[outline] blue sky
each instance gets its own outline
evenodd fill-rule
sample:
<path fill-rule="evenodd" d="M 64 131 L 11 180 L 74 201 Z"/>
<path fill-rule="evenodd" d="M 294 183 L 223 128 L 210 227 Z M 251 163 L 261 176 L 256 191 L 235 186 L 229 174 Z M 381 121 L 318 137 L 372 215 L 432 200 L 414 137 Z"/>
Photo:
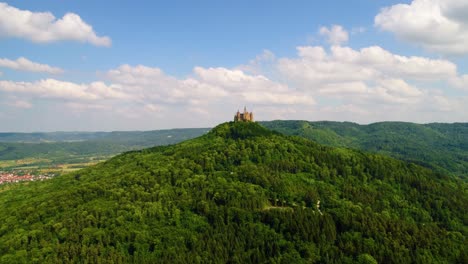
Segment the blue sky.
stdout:
<path fill-rule="evenodd" d="M 464 19 L 468 6 L 463 0 L 435 0 L 391 1 L 384 0 L 330 1 L 56 1 L 0 1 L 0 131 L 115 130 L 142 130 L 183 127 L 213 126 L 230 118 L 236 110 L 246 105 L 262 120 L 283 119 L 330 120 L 365 123 L 394 120 L 417 122 L 467 122 L 468 74 L 468 19 Z"/>
<path fill-rule="evenodd" d="M 21 39 L 6 39 L 0 43 L 5 55 L 32 57 L 40 61 L 48 60 L 49 64 L 59 65 L 64 68 L 94 73 L 96 69 L 106 70 L 122 63 L 150 65 L 163 68 L 166 72 L 180 76 L 190 73 L 194 65 L 210 67 L 215 66 L 234 67 L 249 60 L 267 48 L 281 56 L 294 56 L 296 46 L 309 44 L 311 38 L 315 37 L 319 26 L 328 26 L 332 24 L 346 25 L 350 28 L 368 26 L 373 31 L 372 25 L 374 16 L 382 6 L 396 3 L 396 1 L 336 1 L 297 1 L 286 6 L 283 1 L 187 1 L 119 1 L 117 5 L 115 1 L 7 1 L 11 6 L 36 12 L 50 11 L 57 17 L 61 17 L 68 12 L 78 13 L 82 19 L 94 27 L 96 32 L 111 37 L 113 42 L 111 49 L 99 48 L 79 43 L 59 42 L 39 46 Z M 356 47 L 375 44 L 375 40 L 363 38 L 351 40 Z M 82 56 L 87 58 L 86 62 L 81 61 Z M 396 43 L 387 43 L 391 48 Z M 389 37 L 383 34 L 379 37 Z"/>

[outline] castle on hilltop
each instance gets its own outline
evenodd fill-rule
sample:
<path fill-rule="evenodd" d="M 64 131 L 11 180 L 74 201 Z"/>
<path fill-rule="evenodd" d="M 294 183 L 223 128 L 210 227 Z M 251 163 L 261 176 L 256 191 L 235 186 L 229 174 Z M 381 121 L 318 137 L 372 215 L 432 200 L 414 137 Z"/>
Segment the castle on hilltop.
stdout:
<path fill-rule="evenodd" d="M 247 110 L 245 106 L 244 108 L 244 112 L 242 113 L 238 110 L 235 116 L 234 117 L 234 121 L 237 122 L 253 122 L 254 120 L 253 112 L 247 112 Z"/>

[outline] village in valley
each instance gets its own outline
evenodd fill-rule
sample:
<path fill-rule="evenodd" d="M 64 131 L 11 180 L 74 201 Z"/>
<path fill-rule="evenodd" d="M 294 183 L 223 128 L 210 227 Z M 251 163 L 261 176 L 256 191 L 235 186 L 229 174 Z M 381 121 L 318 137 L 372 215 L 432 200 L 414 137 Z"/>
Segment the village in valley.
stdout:
<path fill-rule="evenodd" d="M 4 184 L 13 183 L 25 182 L 36 181 L 41 181 L 50 179 L 54 177 L 55 175 L 51 173 L 44 174 L 40 174 L 36 175 L 26 171 L 0 171 L 0 185 Z"/>
<path fill-rule="evenodd" d="M 34 157 L 32 153 L 30 157 L 25 157 L 21 159 L 13 160 L 0 160 L 0 185 L 36 181 L 44 181 L 66 173 L 72 172 L 86 167 L 94 165 L 102 161 L 106 160 L 111 156 L 95 155 L 90 156 L 82 155 L 81 156 L 64 154 L 55 156 L 49 159 Z"/>

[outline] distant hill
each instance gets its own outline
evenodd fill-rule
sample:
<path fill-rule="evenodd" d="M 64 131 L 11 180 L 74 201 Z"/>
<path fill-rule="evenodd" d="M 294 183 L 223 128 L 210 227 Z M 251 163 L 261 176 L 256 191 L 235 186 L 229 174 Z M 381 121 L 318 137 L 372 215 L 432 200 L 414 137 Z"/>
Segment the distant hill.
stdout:
<path fill-rule="evenodd" d="M 327 147 L 300 137 L 286 136 L 253 123 L 223 123 L 203 136 L 174 145 L 157 147 L 121 154 L 103 163 L 47 181 L 1 187 L 0 192 L 0 263 L 359 263 L 467 263 L 466 240 L 468 229 L 466 214 L 468 208 L 467 183 L 454 177 L 449 177 L 420 166 L 380 155 L 342 148 Z"/>
<path fill-rule="evenodd" d="M 187 129 L 173 129 L 167 130 L 145 131 L 113 132 L 61 132 L 39 133 L 0 133 L 0 160 L 13 160 L 29 158 L 46 158 L 55 162 L 61 162 L 93 156 L 110 155 L 115 155 L 126 151 L 151 147 L 153 146 L 174 144 L 189 139 L 199 136 L 210 131 L 206 128 L 189 128 Z"/>
<path fill-rule="evenodd" d="M 443 123 L 421 124 L 398 122 L 385 122 L 363 125 L 347 122 L 334 122 L 326 121 L 320 122 L 298 121 L 286 120 L 288 121 L 278 121 L 260 122 L 264 126 L 288 135 L 295 135 L 307 138 L 325 145 L 351 148 L 383 154 L 428 166 L 444 173 L 449 173 L 468 178 L 468 123 L 441 124 Z"/>
<path fill-rule="evenodd" d="M 19 143 L 44 143 L 67 142 L 94 141 L 118 142 L 127 145 L 147 145 L 155 142 L 164 144 L 178 142 L 190 138 L 196 137 L 204 133 L 208 132 L 209 128 L 184 128 L 182 129 L 174 129 L 145 131 L 124 131 L 102 132 L 48 132 L 26 133 L 10 133 L 0 132 L 0 142 Z"/>

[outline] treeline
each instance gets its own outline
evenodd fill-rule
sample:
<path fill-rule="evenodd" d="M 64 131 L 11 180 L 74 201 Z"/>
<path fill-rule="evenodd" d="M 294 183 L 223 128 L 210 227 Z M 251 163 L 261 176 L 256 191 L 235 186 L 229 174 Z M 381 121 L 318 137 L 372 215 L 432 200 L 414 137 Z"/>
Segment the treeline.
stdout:
<path fill-rule="evenodd" d="M 299 137 L 288 137 L 265 129 L 255 123 L 227 123 L 221 125 L 202 137 L 175 145 L 129 152 L 115 157 L 104 163 L 45 182 L 14 186 L 0 191 L 0 263 L 468 263 L 466 247 L 468 201 L 465 182 L 413 164 L 378 155 L 345 149 L 326 147 Z"/>

